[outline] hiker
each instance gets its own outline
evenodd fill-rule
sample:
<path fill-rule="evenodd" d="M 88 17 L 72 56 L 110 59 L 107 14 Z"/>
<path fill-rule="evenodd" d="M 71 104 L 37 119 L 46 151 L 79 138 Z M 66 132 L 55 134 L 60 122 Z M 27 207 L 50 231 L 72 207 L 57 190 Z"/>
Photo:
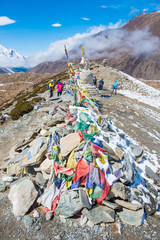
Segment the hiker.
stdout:
<path fill-rule="evenodd" d="M 57 86 L 57 96 L 60 96 L 62 93 L 63 89 L 63 85 L 60 81 L 59 79 Z"/>
<path fill-rule="evenodd" d="M 99 83 L 99 87 L 98 85 L 99 90 L 102 90 L 103 88 L 104 82 L 102 78 Z"/>
<path fill-rule="evenodd" d="M 96 87 L 97 83 L 97 79 L 95 75 L 93 78 L 93 83 Z"/>
<path fill-rule="evenodd" d="M 50 99 L 53 95 L 54 83 L 54 82 L 52 79 L 49 83 L 50 97 Z"/>
<path fill-rule="evenodd" d="M 117 93 L 118 83 L 117 79 L 112 87 L 112 95 L 114 92 L 114 90 L 116 95 Z"/>

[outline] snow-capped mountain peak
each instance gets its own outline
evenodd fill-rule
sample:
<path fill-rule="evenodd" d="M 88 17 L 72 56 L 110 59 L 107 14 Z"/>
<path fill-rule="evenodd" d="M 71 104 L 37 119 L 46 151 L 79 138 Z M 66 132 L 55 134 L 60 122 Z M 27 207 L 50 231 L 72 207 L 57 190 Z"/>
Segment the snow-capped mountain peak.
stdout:
<path fill-rule="evenodd" d="M 27 58 L 23 56 L 18 53 L 13 49 L 8 49 L 2 45 L 0 43 L 0 67 L 26 67 L 26 68 L 30 67 L 27 61 Z"/>

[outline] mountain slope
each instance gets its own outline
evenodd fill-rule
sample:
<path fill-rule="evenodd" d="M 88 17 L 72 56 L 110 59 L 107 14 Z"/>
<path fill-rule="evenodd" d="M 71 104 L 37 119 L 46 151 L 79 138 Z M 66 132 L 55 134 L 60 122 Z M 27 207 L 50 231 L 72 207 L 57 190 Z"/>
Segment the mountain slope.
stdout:
<path fill-rule="evenodd" d="M 113 67 L 125 72 L 137 78 L 142 78 L 152 80 L 159 80 L 160 78 L 160 66 L 159 62 L 160 58 L 160 53 L 159 48 L 157 48 L 153 51 L 150 53 L 149 51 L 147 54 L 143 53 L 139 55 L 135 56 L 130 55 L 129 51 L 121 52 L 121 54 L 117 48 L 115 48 L 112 52 L 112 57 L 108 57 L 107 60 L 108 60 L 108 64 Z M 159 21 L 160 23 L 160 12 L 152 12 L 154 13 L 145 14 L 141 14 L 129 21 L 126 25 L 122 27 L 122 30 L 130 32 L 130 35 L 133 31 L 137 31 L 139 29 L 143 30 L 146 29 L 151 33 L 151 36 L 155 36 L 160 43 Z M 141 48 L 143 48 L 143 42 L 140 47 Z M 150 47 L 148 44 L 148 48 Z"/>
<path fill-rule="evenodd" d="M 67 68 L 67 63 L 65 61 L 61 60 L 62 61 L 50 62 L 44 62 L 38 65 L 30 70 L 29 71 L 29 72 L 36 73 L 42 73 L 40 74 L 47 73 L 59 73 L 65 71 Z"/>
<path fill-rule="evenodd" d="M 152 13 L 147 13 L 138 15 L 132 19 L 121 28 L 112 30 L 111 29 L 107 29 L 96 34 L 93 34 L 86 37 L 77 39 L 73 37 L 73 38 L 69 40 L 68 45 L 70 50 L 68 53 L 71 60 L 75 62 L 77 59 L 81 57 L 81 46 L 83 45 L 86 51 L 86 55 L 90 60 L 94 60 L 100 63 L 106 58 L 109 66 L 116 68 L 134 77 L 138 78 L 142 78 L 150 80 L 160 80 L 160 66 L 159 62 L 160 58 L 160 35 L 159 28 L 160 16 L 160 12 L 154 12 Z M 41 73 L 56 73 L 67 68 L 67 64 L 65 64 L 63 52 L 61 52 L 61 59 L 53 62 L 44 62 L 38 65 L 30 71 L 32 72 Z M 54 47 L 57 45 L 55 43 L 52 54 L 53 56 L 57 54 L 58 49 Z"/>

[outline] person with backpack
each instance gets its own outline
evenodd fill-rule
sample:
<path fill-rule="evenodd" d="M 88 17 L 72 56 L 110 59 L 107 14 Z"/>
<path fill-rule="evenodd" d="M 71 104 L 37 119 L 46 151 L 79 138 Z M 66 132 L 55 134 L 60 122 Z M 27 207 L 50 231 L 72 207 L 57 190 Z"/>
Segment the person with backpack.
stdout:
<path fill-rule="evenodd" d="M 118 86 L 118 82 L 117 79 L 112 87 L 112 94 L 113 94 L 115 90 L 115 94 L 117 94 L 117 89 L 119 85 Z"/>
<path fill-rule="evenodd" d="M 99 90 L 102 90 L 103 88 L 104 82 L 102 78 L 99 83 L 99 87 L 98 85 Z"/>
<path fill-rule="evenodd" d="M 97 79 L 95 75 L 93 78 L 93 83 L 96 87 L 97 83 Z"/>
<path fill-rule="evenodd" d="M 54 81 L 52 80 L 48 83 L 50 84 L 46 84 L 49 85 L 47 87 L 49 88 L 50 92 L 50 99 L 53 95 L 54 83 Z"/>
<path fill-rule="evenodd" d="M 57 96 L 60 96 L 62 93 L 63 89 L 63 85 L 60 81 L 59 79 L 57 86 Z"/>

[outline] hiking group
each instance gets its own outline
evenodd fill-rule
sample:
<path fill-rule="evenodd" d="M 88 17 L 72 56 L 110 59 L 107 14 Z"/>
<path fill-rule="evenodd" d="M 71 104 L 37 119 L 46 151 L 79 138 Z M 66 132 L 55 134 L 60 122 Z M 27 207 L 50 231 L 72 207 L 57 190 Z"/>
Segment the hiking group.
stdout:
<path fill-rule="evenodd" d="M 53 92 L 55 84 L 54 85 L 54 80 L 52 80 L 48 82 L 47 87 L 47 88 L 50 92 L 50 98 L 54 97 L 53 96 Z M 63 85 L 60 81 L 60 79 L 57 84 L 57 96 L 60 96 L 62 94 L 63 90 Z"/>
<path fill-rule="evenodd" d="M 53 96 L 53 91 L 55 86 L 54 81 L 55 80 L 50 80 L 52 81 L 49 81 L 47 85 L 47 89 L 50 90 L 50 98 L 54 97 Z M 63 90 L 63 85 L 59 79 L 56 87 L 57 89 L 57 96 L 60 96 L 62 94 Z M 117 94 L 117 89 L 119 86 L 117 79 L 111 88 L 111 92 L 113 95 L 113 93 Z M 99 82 L 98 87 L 99 90 L 103 90 L 104 82 L 104 81 L 102 78 Z M 97 88 L 97 79 L 95 75 L 93 77 L 93 83 Z"/>
<path fill-rule="evenodd" d="M 111 88 L 111 92 L 113 95 L 113 93 L 117 94 L 117 90 L 120 85 L 119 86 L 117 79 Z M 102 78 L 99 82 L 98 87 L 99 90 L 103 90 L 104 82 L 104 81 Z M 96 87 L 97 85 L 97 79 L 95 75 L 93 77 L 93 83 Z"/>

